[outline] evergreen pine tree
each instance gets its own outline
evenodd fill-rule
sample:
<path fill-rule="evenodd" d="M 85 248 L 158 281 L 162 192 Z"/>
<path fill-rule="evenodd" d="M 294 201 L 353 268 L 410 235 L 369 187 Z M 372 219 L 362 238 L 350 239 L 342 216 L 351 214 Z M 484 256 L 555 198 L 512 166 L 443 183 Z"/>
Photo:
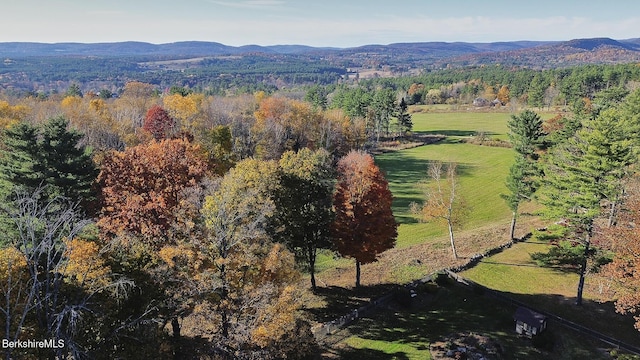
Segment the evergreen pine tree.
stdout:
<path fill-rule="evenodd" d="M 64 197 L 73 202 L 80 202 L 86 205 L 93 200 L 92 185 L 97 175 L 97 170 L 90 155 L 90 150 L 80 145 L 82 135 L 74 130 L 67 130 L 68 121 L 62 117 L 51 119 L 41 127 L 35 127 L 28 124 L 22 123 L 10 128 L 5 131 L 2 150 L 0 152 L 0 193 L 5 203 L 10 202 L 12 194 L 17 190 L 29 193 L 35 193 L 37 188 L 41 188 L 44 197 L 43 201 L 47 201 L 59 196 Z"/>
<path fill-rule="evenodd" d="M 637 161 L 637 155 L 629 125 L 616 110 L 610 109 L 603 112 L 577 132 L 574 137 L 554 148 L 549 157 L 545 173 L 542 202 L 546 207 L 546 217 L 553 219 L 563 219 L 573 231 L 576 240 L 582 243 L 584 251 L 580 266 L 580 276 L 576 304 L 581 305 L 588 256 L 591 252 L 590 249 L 594 220 L 601 215 L 601 205 L 604 200 L 615 205 L 621 193 L 621 181 L 628 173 L 628 167 Z"/>
<path fill-rule="evenodd" d="M 45 183 L 49 186 L 50 196 L 62 196 L 74 201 L 85 203 L 93 200 L 95 196 L 92 191 L 92 186 L 97 174 L 97 169 L 91 157 L 91 150 L 79 145 L 83 135 L 74 130 L 68 130 L 68 121 L 62 117 L 49 119 L 42 129 L 39 149 L 40 154 L 36 163 L 40 169 L 38 173 L 43 175 Z"/>
<path fill-rule="evenodd" d="M 413 125 L 411 115 L 407 113 L 408 106 L 403 97 L 398 106 L 398 112 L 397 119 L 398 117 L 398 122 L 403 133 L 411 132 Z"/>
<path fill-rule="evenodd" d="M 540 174 L 537 164 L 538 155 L 536 151 L 543 141 L 544 135 L 542 128 L 542 120 L 534 111 L 526 110 L 518 116 L 513 115 L 509 121 L 508 126 L 510 130 L 509 137 L 514 148 L 517 153 L 515 162 L 512 166 L 509 174 L 506 180 L 507 189 L 511 192 L 503 196 L 512 212 L 512 219 L 510 229 L 510 239 L 514 239 L 517 218 L 519 205 L 522 200 L 528 200 L 537 189 L 537 178 Z"/>

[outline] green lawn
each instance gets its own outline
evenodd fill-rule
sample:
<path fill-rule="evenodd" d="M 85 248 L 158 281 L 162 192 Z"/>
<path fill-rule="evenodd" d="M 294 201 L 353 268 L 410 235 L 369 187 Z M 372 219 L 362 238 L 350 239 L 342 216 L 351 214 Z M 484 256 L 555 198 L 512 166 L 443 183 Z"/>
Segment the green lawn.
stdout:
<path fill-rule="evenodd" d="M 514 330 L 513 315 L 515 307 L 458 286 L 449 286 L 438 290 L 436 295 L 426 295 L 433 298 L 425 301 L 418 297 L 411 308 L 400 308 L 392 310 L 383 310 L 368 318 L 363 318 L 344 331 L 348 337 L 341 343 L 347 345 L 337 352 L 339 357 L 345 359 L 431 359 L 429 348 L 431 344 L 443 341 L 445 336 L 458 333 L 472 333 L 489 337 L 501 346 L 500 359 L 606 359 L 595 344 L 575 333 L 553 324 L 549 325 L 548 336 L 554 339 L 555 345 L 551 351 L 540 350 L 532 346 L 531 341 L 517 336 Z"/>
<path fill-rule="evenodd" d="M 412 114 L 412 118 L 414 126 L 413 131 L 418 132 L 432 134 L 442 134 L 455 137 L 464 137 L 473 135 L 482 131 L 487 136 L 505 140 L 508 139 L 508 130 L 507 123 L 512 114 L 507 112 L 426 112 Z M 557 114 L 550 112 L 538 113 L 542 119 L 549 119 Z"/>
<path fill-rule="evenodd" d="M 483 132 L 488 136 L 503 139 L 507 139 L 508 128 L 506 123 L 512 114 L 506 113 L 461 112 L 445 112 L 441 113 L 418 113 L 412 114 L 412 118 L 414 126 L 413 131 L 434 134 L 443 134 L 449 136 L 471 136 L 478 132 Z"/>
<path fill-rule="evenodd" d="M 426 172 L 431 161 L 454 162 L 458 163 L 459 191 L 471 211 L 464 227 L 468 229 L 508 219 L 509 211 L 504 201 L 500 198 L 500 194 L 507 192 L 504 182 L 514 157 L 513 149 L 483 146 L 459 142 L 459 137 L 465 134 L 471 134 L 482 127 L 499 137 L 506 136 L 506 124 L 509 114 L 463 113 L 446 113 L 428 114 L 414 114 L 414 127 L 416 132 L 446 134 L 450 137 L 438 143 L 376 156 L 376 162 L 385 172 L 394 196 L 393 211 L 400 224 L 398 240 L 398 247 L 404 247 L 420 243 L 430 238 L 444 235 L 446 231 L 445 227 L 432 224 L 419 223 L 418 218 L 409 212 L 410 202 L 420 203 L 424 200 L 423 185 L 427 177 Z"/>
<path fill-rule="evenodd" d="M 534 307 L 548 311 L 632 344 L 640 344 L 640 333 L 634 330 L 632 316 L 623 316 L 615 313 L 612 302 L 601 302 L 598 291 L 598 282 L 604 280 L 594 275 L 587 277 L 584 295 L 584 305 L 578 308 L 575 304 L 578 280 L 578 273 L 555 268 L 538 266 L 531 258 L 532 253 L 548 251 L 550 244 L 533 241 L 529 241 L 522 243 L 518 243 L 503 252 L 482 260 L 479 264 L 460 274 L 464 277 L 526 303 Z"/>

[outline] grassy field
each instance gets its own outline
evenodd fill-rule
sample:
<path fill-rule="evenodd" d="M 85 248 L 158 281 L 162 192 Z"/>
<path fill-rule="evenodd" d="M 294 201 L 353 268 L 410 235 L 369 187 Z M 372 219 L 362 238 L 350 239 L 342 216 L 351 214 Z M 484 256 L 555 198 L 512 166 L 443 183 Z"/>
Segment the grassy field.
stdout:
<path fill-rule="evenodd" d="M 459 163 L 458 170 L 460 194 L 471 211 L 463 228 L 467 229 L 502 220 L 509 217 L 509 209 L 499 195 L 506 192 L 504 182 L 513 159 L 513 150 L 506 148 L 481 146 L 460 142 L 460 137 L 475 133 L 475 126 L 484 126 L 499 137 L 506 136 L 506 122 L 509 114 L 457 114 L 444 113 L 440 114 L 414 114 L 413 120 L 416 132 L 446 134 L 447 138 L 439 143 L 380 155 L 376 156 L 376 162 L 385 172 L 394 196 L 393 211 L 400 224 L 398 242 L 398 247 L 410 246 L 434 237 L 444 235 L 446 230 L 443 226 L 422 223 L 408 210 L 411 202 L 421 203 L 424 199 L 424 184 L 427 179 L 427 170 L 431 161 L 454 162 Z M 475 115 L 480 116 L 481 120 L 472 117 Z"/>
<path fill-rule="evenodd" d="M 606 285 L 608 280 L 599 277 L 595 274 L 587 277 L 584 294 L 584 305 L 580 307 L 575 306 L 578 278 L 578 273 L 551 267 L 540 267 L 531 258 L 531 254 L 538 252 L 546 252 L 549 248 L 549 244 L 530 240 L 526 242 L 516 244 L 503 252 L 482 260 L 478 265 L 462 273 L 462 276 L 540 309 L 548 311 L 589 327 L 613 337 L 627 342 L 631 344 L 640 345 L 640 333 L 633 330 L 633 318 L 629 316 L 623 316 L 615 313 L 613 304 L 607 296 L 599 291 L 601 283 Z"/>
<path fill-rule="evenodd" d="M 503 139 L 507 139 L 508 128 L 507 127 L 507 122 L 511 114 L 503 112 L 492 113 L 476 112 L 429 112 L 425 113 L 418 113 L 412 114 L 412 118 L 415 132 L 431 134 L 442 134 L 455 137 L 467 137 L 481 132 L 488 136 Z"/>
<path fill-rule="evenodd" d="M 508 113 L 442 112 L 413 113 L 414 131 L 422 133 L 447 135 L 446 139 L 438 143 L 376 156 L 376 162 L 385 172 L 394 196 L 393 211 L 400 224 L 397 248 L 382 255 L 381 262 L 363 266 L 363 272 L 394 273 L 381 279 L 416 279 L 424 274 L 425 266 L 413 259 L 426 259 L 417 255 L 431 252 L 439 259 L 447 256 L 446 229 L 442 226 L 420 222 L 409 210 L 409 203 L 422 201 L 427 168 L 431 161 L 457 162 L 459 167 L 460 193 L 472 210 L 460 234 L 471 234 L 477 238 L 486 237 L 484 230 L 508 223 L 510 213 L 500 194 L 506 192 L 504 182 L 514 155 L 512 149 L 474 145 L 460 140 L 482 131 L 489 137 L 506 140 Z M 370 319 L 364 319 L 344 330 L 344 340 L 331 349 L 340 358 L 401 359 L 430 359 L 428 345 L 453 331 L 479 331 L 496 338 L 508 349 L 507 359 L 550 358 L 538 350 L 520 342 L 512 336 L 512 308 L 481 298 L 474 298 L 477 294 L 466 295 L 455 292 L 434 300 L 430 308 L 383 311 Z M 509 251 L 485 260 L 477 267 L 463 274 L 478 282 L 550 311 L 565 314 L 571 319 L 585 318 L 585 312 L 572 305 L 575 298 L 576 274 L 540 267 L 530 262 L 530 253 L 544 250 L 545 245 L 531 242 L 517 245 L 518 252 Z M 600 330 L 613 335 L 628 333 L 621 338 L 635 344 L 637 335 L 628 319 L 622 319 L 613 313 L 611 303 L 599 304 L 592 292 L 598 285 L 592 284 L 587 292 L 585 309 L 604 316 Z M 562 329 L 555 329 L 554 333 L 559 335 L 557 359 L 600 358 L 595 346 L 579 336 Z M 327 271 L 327 280 L 344 269 L 354 268 L 352 261 L 334 258 L 329 252 L 318 258 L 319 272 Z M 502 237 L 494 230 L 486 233 L 494 237 Z M 555 114 L 541 114 L 546 119 Z M 481 242 L 489 239 L 474 239 Z"/>
<path fill-rule="evenodd" d="M 417 132 L 431 134 L 443 134 L 452 137 L 466 137 L 474 135 L 478 133 L 483 133 L 487 136 L 505 140 L 509 138 L 507 137 L 508 130 L 507 123 L 513 113 L 505 111 L 481 112 L 476 111 L 454 112 L 448 112 L 436 111 L 434 112 L 420 112 L 411 114 L 414 125 L 413 131 Z M 549 119 L 557 114 L 550 112 L 541 112 L 539 114 L 542 119 Z"/>
<path fill-rule="evenodd" d="M 458 162 L 459 193 L 471 210 L 464 228 L 470 228 L 503 219 L 509 215 L 509 209 L 499 195 L 506 192 L 504 181 L 508 173 L 508 169 L 513 160 L 513 153 L 511 149 L 492 147 L 486 147 L 445 140 L 441 143 L 376 156 L 376 162 L 385 172 L 394 196 L 393 211 L 400 224 L 398 243 L 399 247 L 413 245 L 430 237 L 444 234 L 445 228 L 434 224 L 419 223 L 418 219 L 409 210 L 411 201 L 421 203 L 424 198 L 424 184 L 427 179 L 426 172 L 431 161 Z"/>

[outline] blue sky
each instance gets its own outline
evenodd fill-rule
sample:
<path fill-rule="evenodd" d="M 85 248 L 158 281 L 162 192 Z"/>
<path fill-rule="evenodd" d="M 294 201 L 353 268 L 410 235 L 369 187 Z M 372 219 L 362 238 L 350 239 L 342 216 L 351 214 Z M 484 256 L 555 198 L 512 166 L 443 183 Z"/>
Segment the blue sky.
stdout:
<path fill-rule="evenodd" d="M 24 41 L 43 42 L 95 42 L 140 41 L 159 43 L 194 40 L 213 41 L 235 46 L 251 44 L 265 45 L 288 44 L 341 47 L 402 42 L 445 41 L 483 42 L 525 40 L 567 40 L 576 38 L 603 37 L 623 39 L 640 37 L 640 2 L 633 0 L 542 0 L 518 1 L 487 0 L 483 1 L 407 0 L 352 0 L 172 0 L 112 0 L 106 1 L 84 0 L 13 0 L 2 5 L 3 19 L 0 23 L 0 42 Z"/>

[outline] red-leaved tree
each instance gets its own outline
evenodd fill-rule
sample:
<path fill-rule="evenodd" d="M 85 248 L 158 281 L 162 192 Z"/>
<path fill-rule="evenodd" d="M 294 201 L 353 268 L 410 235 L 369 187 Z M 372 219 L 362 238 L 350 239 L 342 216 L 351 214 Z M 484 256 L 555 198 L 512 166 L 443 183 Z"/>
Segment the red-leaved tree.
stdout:
<path fill-rule="evenodd" d="M 392 213 L 392 195 L 389 189 L 388 184 L 382 172 L 375 164 L 372 156 L 361 151 L 352 151 L 338 161 L 338 181 L 334 198 L 335 220 L 332 227 L 332 237 L 334 245 L 341 255 L 355 259 L 356 263 L 356 287 L 360 286 L 360 265 L 376 261 L 377 255 L 395 246 L 397 234 L 397 224 Z"/>
<path fill-rule="evenodd" d="M 174 119 L 170 116 L 168 112 L 159 105 L 155 105 L 148 110 L 144 118 L 143 129 L 148 132 L 157 140 L 168 139 L 176 130 L 176 124 Z"/>

